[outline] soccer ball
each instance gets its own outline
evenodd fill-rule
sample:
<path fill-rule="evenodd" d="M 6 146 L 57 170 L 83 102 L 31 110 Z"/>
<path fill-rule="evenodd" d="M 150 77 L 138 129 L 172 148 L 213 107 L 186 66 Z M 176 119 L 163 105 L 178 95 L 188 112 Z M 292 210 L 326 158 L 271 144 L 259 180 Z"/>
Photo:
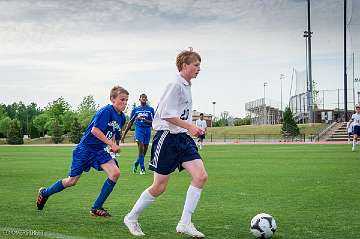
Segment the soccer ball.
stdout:
<path fill-rule="evenodd" d="M 271 215 L 264 213 L 260 213 L 253 217 L 250 224 L 250 230 L 253 235 L 257 238 L 265 239 L 268 238 L 272 238 L 277 228 L 277 226 L 275 220 Z"/>

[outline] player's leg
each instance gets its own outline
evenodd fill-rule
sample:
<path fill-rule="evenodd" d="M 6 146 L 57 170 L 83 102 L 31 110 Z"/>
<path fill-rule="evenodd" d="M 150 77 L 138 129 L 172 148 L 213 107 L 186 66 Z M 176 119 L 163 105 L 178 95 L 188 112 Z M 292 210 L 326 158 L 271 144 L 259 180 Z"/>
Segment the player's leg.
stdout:
<path fill-rule="evenodd" d="M 200 149 L 204 148 L 203 147 L 203 139 L 204 139 L 202 135 L 198 136 L 200 137 Z"/>
<path fill-rule="evenodd" d="M 156 197 L 160 196 L 166 189 L 169 179 L 169 175 L 162 175 L 154 172 L 154 177 L 153 184 L 142 193 L 130 212 L 124 217 L 124 223 L 128 228 L 131 234 L 137 236 L 146 235 L 142 231 L 140 226 L 138 222 L 138 219 L 143 210 L 148 207 L 154 202 Z"/>
<path fill-rule="evenodd" d="M 353 137 L 352 150 L 353 151 L 357 150 L 356 149 L 357 143 L 358 134 L 354 133 Z"/>
<path fill-rule="evenodd" d="M 140 166 L 140 174 L 145 174 L 145 168 L 144 161 L 145 153 L 144 155 L 145 148 L 144 143 L 141 141 L 138 142 L 139 147 L 138 150 L 139 148 L 139 153 L 138 158 Z"/>
<path fill-rule="evenodd" d="M 201 195 L 202 189 L 207 181 L 208 177 L 207 173 L 204 166 L 202 159 L 194 159 L 196 160 L 189 161 L 182 163 L 182 167 L 185 168 L 187 172 L 191 175 L 192 180 L 187 192 L 186 198 L 182 215 L 179 223 L 176 229 L 178 233 L 184 233 L 191 236 L 200 237 L 204 237 L 204 234 L 198 231 L 195 227 L 191 221 L 191 217 L 194 212 L 196 208 Z"/>
<path fill-rule="evenodd" d="M 57 181 L 53 184 L 47 188 L 43 187 L 42 187 L 39 189 L 37 198 L 36 202 L 38 210 L 42 210 L 43 209 L 46 202 L 50 196 L 56 193 L 60 192 L 64 189 L 68 187 L 74 186 L 77 182 L 80 177 L 80 175 L 75 177 L 70 177 L 60 180 Z"/>
<path fill-rule="evenodd" d="M 120 171 L 114 159 L 111 160 L 103 164 L 101 164 L 101 168 L 105 171 L 108 176 L 108 177 L 105 181 L 99 194 L 90 211 L 91 215 L 96 216 L 101 216 L 106 217 L 111 216 L 103 207 L 103 205 L 106 200 L 110 194 L 113 190 L 120 175 Z"/>
<path fill-rule="evenodd" d="M 49 187 L 47 188 L 42 187 L 39 190 L 36 202 L 38 210 L 42 210 L 48 198 L 52 195 L 61 191 L 66 188 L 69 187 L 76 185 L 76 184 L 84 170 L 84 164 L 85 160 L 83 159 L 87 159 L 89 153 L 87 149 L 78 145 L 73 151 L 73 155 L 71 169 L 69 173 L 69 177 L 61 180 L 56 181 L 56 182 Z"/>

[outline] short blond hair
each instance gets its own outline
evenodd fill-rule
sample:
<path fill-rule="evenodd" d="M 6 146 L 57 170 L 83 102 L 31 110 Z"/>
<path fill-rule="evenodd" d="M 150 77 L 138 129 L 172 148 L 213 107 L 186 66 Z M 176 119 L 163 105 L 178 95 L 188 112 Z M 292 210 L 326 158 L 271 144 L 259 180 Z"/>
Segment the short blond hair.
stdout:
<path fill-rule="evenodd" d="M 176 65 L 178 69 L 179 73 L 182 69 L 182 66 L 184 63 L 188 65 L 195 61 L 195 60 L 199 60 L 200 63 L 201 61 L 201 57 L 198 52 L 193 51 L 193 48 L 191 47 L 190 46 L 188 50 L 184 50 L 179 53 L 176 58 Z"/>
<path fill-rule="evenodd" d="M 115 86 L 111 89 L 110 94 L 110 99 L 113 99 L 117 97 L 118 95 L 123 93 L 124 94 L 129 95 L 129 92 L 124 88 L 120 86 Z"/>

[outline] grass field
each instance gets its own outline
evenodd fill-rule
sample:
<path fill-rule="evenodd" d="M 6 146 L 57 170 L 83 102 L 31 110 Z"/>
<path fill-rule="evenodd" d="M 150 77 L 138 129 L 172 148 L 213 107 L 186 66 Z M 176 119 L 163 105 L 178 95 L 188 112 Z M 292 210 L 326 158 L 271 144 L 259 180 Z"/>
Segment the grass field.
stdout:
<path fill-rule="evenodd" d="M 200 230 L 206 234 L 207 238 L 234 238 L 251 239 L 249 228 L 250 219 L 259 212 L 267 212 L 274 216 L 279 227 L 274 239 L 295 239 L 330 238 L 337 239 L 360 238 L 360 178 L 359 174 L 360 152 L 351 152 L 350 145 L 218 145 L 208 146 L 201 152 L 209 175 L 209 181 L 204 190 L 193 219 Z M 66 176 L 69 168 L 72 147 L 16 147 L 2 146 L 0 150 L 0 238 L 132 238 L 122 223 L 123 217 L 131 208 L 140 194 L 152 181 L 152 175 L 131 175 L 128 170 L 136 152 L 136 147 L 124 147 L 120 159 L 122 174 L 118 183 L 105 205 L 114 216 L 109 219 L 91 217 L 88 212 L 105 179 L 105 174 L 94 171 L 84 174 L 77 185 L 51 197 L 43 211 L 37 211 L 35 204 L 37 189 L 41 186 L 48 186 L 58 179 Z M 171 178 L 167 192 L 163 195 L 149 208 L 145 210 L 140 220 L 147 238 L 187 238 L 175 234 L 175 227 L 181 214 L 189 179 L 186 173 L 175 173 Z"/>

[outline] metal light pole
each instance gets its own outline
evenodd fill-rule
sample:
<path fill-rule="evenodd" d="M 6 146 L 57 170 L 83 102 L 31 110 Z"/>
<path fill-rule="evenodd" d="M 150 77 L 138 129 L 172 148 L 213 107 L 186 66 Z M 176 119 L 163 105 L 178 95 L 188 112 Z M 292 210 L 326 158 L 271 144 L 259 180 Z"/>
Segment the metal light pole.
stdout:
<path fill-rule="evenodd" d="M 284 74 L 280 74 L 280 80 L 281 86 L 280 84 L 281 96 L 281 104 L 280 109 L 282 113 L 283 111 L 283 96 L 282 91 L 283 93 L 282 84 L 282 80 L 286 78 Z"/>
<path fill-rule="evenodd" d="M 345 118 L 344 118 L 346 122 L 348 121 L 348 117 L 347 100 L 347 77 L 346 54 L 346 32 L 347 14 L 347 2 L 348 1 L 344 0 L 344 110 Z"/>
<path fill-rule="evenodd" d="M 267 115 L 266 104 L 265 89 L 265 87 L 269 84 L 266 82 L 265 81 L 263 87 L 264 85 L 264 113 L 263 111 L 264 115 L 264 124 L 267 124 Z"/>
<path fill-rule="evenodd" d="M 214 101 L 212 102 L 213 106 L 213 120 L 211 121 L 215 121 L 215 106 L 216 102 Z"/>
<path fill-rule="evenodd" d="M 355 82 L 354 71 L 355 67 L 354 66 L 355 62 L 354 58 L 355 56 L 353 51 L 352 57 L 353 59 L 352 58 L 353 66 L 353 73 L 352 71 L 353 75 L 352 74 L 353 82 L 353 96 L 354 108 L 355 110 L 355 104 L 356 106 L 355 99 Z"/>
<path fill-rule="evenodd" d="M 307 31 L 304 31 L 304 35 L 303 36 L 307 38 L 308 45 L 307 43 L 308 49 L 307 55 L 308 57 L 308 103 L 309 121 L 310 123 L 314 123 L 313 106 L 313 98 L 312 71 L 311 52 L 311 39 L 313 32 L 311 32 L 311 24 L 310 19 L 311 21 L 310 14 L 310 0 L 307 0 L 307 13 L 308 27 Z"/>

